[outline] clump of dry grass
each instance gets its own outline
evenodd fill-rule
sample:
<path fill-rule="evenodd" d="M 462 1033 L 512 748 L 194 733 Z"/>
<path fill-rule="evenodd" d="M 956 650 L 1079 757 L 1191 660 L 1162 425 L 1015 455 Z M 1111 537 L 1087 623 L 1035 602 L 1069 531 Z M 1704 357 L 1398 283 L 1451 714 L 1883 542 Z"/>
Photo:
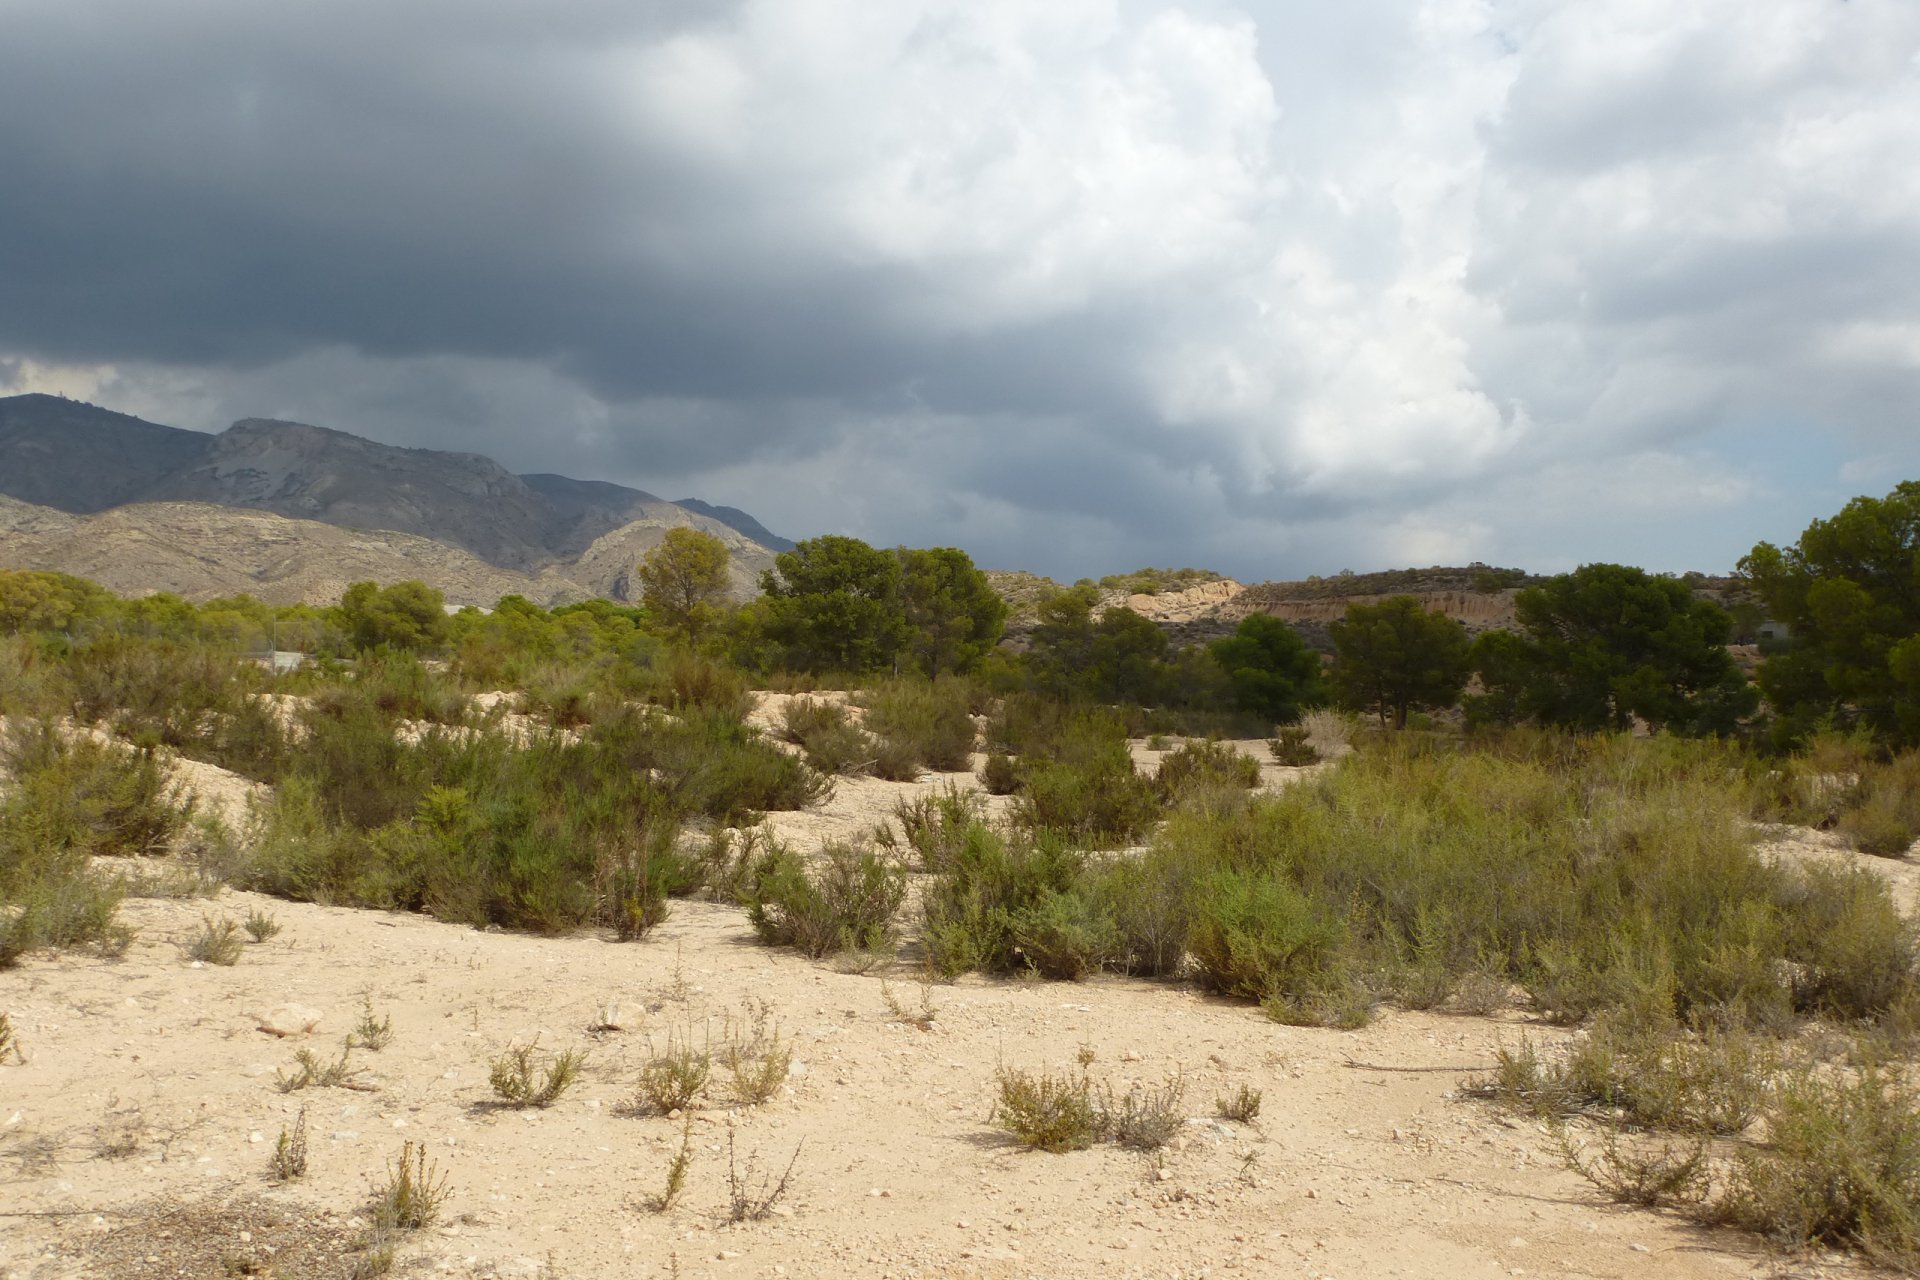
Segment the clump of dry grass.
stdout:
<path fill-rule="evenodd" d="M 349 1046 L 364 1048 L 374 1052 L 382 1051 L 391 1041 L 393 1033 L 391 1015 L 381 1016 L 376 1013 L 370 996 L 363 996 L 361 1018 L 347 1038 Z"/>
<path fill-rule="evenodd" d="M 537 1059 L 537 1039 L 523 1046 L 514 1046 L 491 1061 L 489 1080 L 494 1093 L 504 1104 L 514 1107 L 548 1107 L 558 1100 L 578 1079 L 585 1062 L 585 1053 L 574 1048 L 545 1056 L 544 1063 Z"/>
<path fill-rule="evenodd" d="M 664 1049 L 654 1053 L 641 1070 L 634 1106 L 636 1110 L 662 1115 L 689 1108 L 706 1088 L 711 1075 L 712 1057 L 710 1046 L 694 1047 L 690 1028 L 683 1034 L 670 1032 Z"/>
<path fill-rule="evenodd" d="M 324 1063 L 310 1049 L 302 1048 L 296 1052 L 294 1073 L 276 1073 L 277 1085 L 281 1092 L 288 1093 L 312 1087 L 334 1087 L 370 1091 L 370 1087 L 354 1081 L 361 1069 L 350 1064 L 353 1041 L 350 1035 L 343 1044 L 339 1058 L 329 1063 Z"/>
<path fill-rule="evenodd" d="M 691 1138 L 692 1116 L 688 1114 L 684 1119 L 680 1143 L 668 1166 L 666 1181 L 662 1193 L 650 1200 L 650 1207 L 656 1212 L 667 1212 L 678 1201 L 683 1193 L 692 1158 Z"/>
<path fill-rule="evenodd" d="M 271 913 L 259 908 L 253 908 L 243 922 L 244 928 L 255 943 L 263 943 L 275 936 L 281 931 L 282 926 Z"/>
<path fill-rule="evenodd" d="M 226 917 L 216 921 L 211 917 L 203 917 L 202 929 L 181 948 L 188 960 L 223 966 L 234 966 L 242 954 L 243 945 L 240 940 L 240 926 L 234 921 Z"/>
<path fill-rule="evenodd" d="M 1216 1115 L 1223 1119 L 1244 1124 L 1252 1124 L 1260 1112 L 1263 1100 L 1262 1090 L 1243 1084 L 1234 1093 L 1217 1097 L 1215 1105 Z"/>

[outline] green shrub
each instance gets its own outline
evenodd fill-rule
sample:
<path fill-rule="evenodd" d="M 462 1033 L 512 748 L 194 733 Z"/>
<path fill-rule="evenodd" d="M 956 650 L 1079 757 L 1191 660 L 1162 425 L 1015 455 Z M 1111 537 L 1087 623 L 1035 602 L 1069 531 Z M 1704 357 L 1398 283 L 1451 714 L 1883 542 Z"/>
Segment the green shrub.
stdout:
<path fill-rule="evenodd" d="M 1849 1072 L 1802 1070 L 1790 1074 L 1779 1084 L 1768 1114 L 1768 1144 L 1741 1151 L 1734 1159 L 1729 1184 L 1710 1212 L 1716 1220 L 1757 1232 L 1786 1245 L 1827 1244 L 1855 1247 L 1904 1271 L 1920 1262 L 1920 1096 L 1896 1071 L 1868 1062 Z"/>
<path fill-rule="evenodd" d="M 950 869 L 964 846 L 969 828 L 986 820 L 986 806 L 981 794 L 949 783 L 936 792 L 896 801 L 893 812 L 893 823 L 883 825 L 876 834 L 884 848 L 895 849 L 903 845 L 915 852 L 922 870 L 938 872 Z M 895 823 L 899 829 L 899 836 L 894 835 Z"/>
<path fill-rule="evenodd" d="M 989 795 L 1009 795 L 1018 790 L 1020 780 L 1019 772 L 1012 758 L 1004 753 L 992 752 L 987 756 L 979 775 L 981 785 Z"/>
<path fill-rule="evenodd" d="M 1101 904 L 1080 891 L 1043 893 L 1037 900 L 1008 914 L 1008 931 L 1019 956 L 1040 976 L 1055 979 L 1078 980 L 1116 959 L 1120 951 L 1120 930 Z"/>
<path fill-rule="evenodd" d="M 572 1049 L 545 1056 L 544 1062 L 536 1060 L 536 1042 L 512 1047 L 490 1061 L 489 1082 L 496 1096 L 507 1106 L 547 1108 L 559 1099 L 579 1078 L 585 1059 L 584 1052 Z"/>
<path fill-rule="evenodd" d="M 1078 888 L 1085 866 L 1085 856 L 1047 832 L 1035 839 L 1011 838 L 977 822 L 968 826 L 953 851 L 949 867 L 926 884 L 922 897 L 925 941 L 932 965 L 948 976 L 975 969 L 1006 972 L 1027 968 L 1029 961 L 1015 934 L 1016 919 L 1041 933 L 1045 932 L 1036 911 L 1050 895 L 1071 894 Z"/>
<path fill-rule="evenodd" d="M 1058 757 L 1028 761 L 1023 794 L 1016 804 L 1016 819 L 1031 831 L 1051 830 L 1096 845 L 1126 844 L 1144 834 L 1160 816 L 1161 804 L 1153 783 L 1136 773 L 1124 736 L 1090 724 L 1085 729 L 1069 734 Z"/>
<path fill-rule="evenodd" d="M 650 673 L 647 692 L 651 700 L 676 711 L 697 709 L 727 720 L 742 721 L 752 711 L 755 701 L 745 676 L 735 669 L 701 656 L 683 651 L 674 651 L 657 662 Z"/>
<path fill-rule="evenodd" d="M 1341 974 L 1340 958 L 1347 932 L 1340 918 L 1281 879 L 1256 873 L 1227 871 L 1214 874 L 1200 886 L 1189 941 L 1198 979 L 1209 990 L 1263 1001 L 1274 996 L 1300 996 L 1327 989 Z"/>
<path fill-rule="evenodd" d="M 887 681 L 859 695 L 866 710 L 866 729 L 881 741 L 881 759 L 894 767 L 881 775 L 895 778 L 908 773 L 915 763 L 940 772 L 969 769 L 977 730 L 970 714 L 970 688 L 965 682 L 945 678 L 933 681 L 902 679 Z"/>
<path fill-rule="evenodd" d="M 818 872 L 810 874 L 805 859 L 782 846 L 771 849 L 755 868 L 744 892 L 749 918 L 759 938 L 770 945 L 793 946 L 815 958 L 843 950 L 874 950 L 888 943 L 906 885 L 904 872 L 896 865 L 867 849 L 832 841 L 822 849 Z"/>
<path fill-rule="evenodd" d="M 852 722 L 845 708 L 836 703 L 806 698 L 789 701 L 783 711 L 783 738 L 802 747 L 809 764 L 826 774 L 844 774 L 871 768 L 877 760 L 878 750 L 873 739 Z"/>
<path fill-rule="evenodd" d="M 1188 741 L 1161 759 L 1155 781 L 1162 797 L 1171 800 L 1186 791 L 1211 787 L 1253 788 L 1259 781 L 1259 763 L 1221 741 Z"/>
<path fill-rule="evenodd" d="M 1010 1133 L 1025 1147 L 1055 1153 L 1084 1149 L 1101 1135 L 1101 1122 L 1090 1081 L 1084 1072 L 1078 1076 L 1043 1074 L 1038 1076 L 1002 1066 L 996 1074 L 998 1097 L 989 1121 Z"/>
<path fill-rule="evenodd" d="M 1302 725 L 1287 725 L 1276 728 L 1276 736 L 1268 741 L 1269 750 L 1276 763 L 1285 766 L 1297 767 L 1315 764 L 1321 760 L 1321 753 L 1310 739 L 1309 729 Z"/>

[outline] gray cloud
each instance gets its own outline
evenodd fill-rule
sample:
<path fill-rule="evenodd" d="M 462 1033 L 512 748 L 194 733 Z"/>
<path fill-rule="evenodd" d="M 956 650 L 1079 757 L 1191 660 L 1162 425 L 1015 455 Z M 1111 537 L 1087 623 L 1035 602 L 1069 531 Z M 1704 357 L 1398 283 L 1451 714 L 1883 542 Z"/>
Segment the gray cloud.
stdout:
<path fill-rule="evenodd" d="M 128 0 L 16 0 L 0 67 L 0 387 L 56 389 L 204 430 L 262 413 L 743 505 L 785 532 L 847 531 L 881 542 L 965 545 L 987 560 L 1074 575 L 1173 560 L 1263 577 L 1432 559 L 1503 559 L 1537 565 L 1635 557 L 1655 568 L 1721 567 L 1758 537 L 1791 537 L 1814 485 L 1751 453 L 1817 437 L 1821 484 L 1914 471 L 1909 408 L 1920 385 L 1920 72 L 1920 12 L 1902 0 L 1658 3 L 1653 0 L 1374 0 L 1346 5 L 957 0 L 507 5 L 484 0 L 267 6 L 222 0 L 161 8 Z"/>

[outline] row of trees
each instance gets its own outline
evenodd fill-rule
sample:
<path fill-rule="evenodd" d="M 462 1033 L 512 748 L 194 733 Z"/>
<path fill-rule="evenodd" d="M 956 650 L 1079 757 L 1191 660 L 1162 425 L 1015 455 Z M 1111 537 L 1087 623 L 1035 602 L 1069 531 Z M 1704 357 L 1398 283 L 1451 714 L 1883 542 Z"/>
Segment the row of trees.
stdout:
<path fill-rule="evenodd" d="M 547 610 L 511 595 L 491 612 L 446 610 L 441 593 L 419 582 L 353 584 L 334 608 L 268 606 L 245 595 L 195 605 L 167 593 L 126 601 L 67 574 L 0 571 L 0 633 L 98 629 L 336 652 L 381 648 L 455 653 L 476 670 L 518 661 L 615 656 L 641 661 L 662 643 L 703 649 L 745 668 L 859 675 L 878 672 L 983 673 L 999 689 L 1025 688 L 1066 699 L 1236 713 L 1268 725 L 1294 720 L 1304 708 L 1336 701 L 1402 727 L 1413 714 L 1463 705 L 1470 724 L 1529 721 L 1587 731 L 1625 728 L 1636 721 L 1687 735 L 1731 733 L 1752 717 L 1764 691 L 1779 745 L 1792 745 L 1822 726 L 1864 726 L 1889 745 L 1920 745 L 1920 482 L 1903 483 L 1884 499 L 1857 498 L 1832 519 L 1815 521 L 1791 548 L 1760 543 L 1739 567 L 1770 616 L 1789 625 L 1793 642 L 1762 664 L 1756 691 L 1727 652 L 1734 620 L 1685 581 L 1619 565 L 1592 564 L 1519 591 L 1516 629 L 1469 637 L 1464 627 L 1405 596 L 1354 606 L 1328 629 L 1334 651 L 1327 663 L 1284 621 L 1257 614 L 1211 646 L 1174 649 L 1163 629 L 1125 608 L 1095 613 L 1099 591 L 1089 582 L 1043 600 L 1024 656 L 998 649 L 1008 609 L 963 550 L 879 548 L 839 535 L 812 539 L 777 557 L 755 602 L 729 608 L 729 555 L 721 541 L 694 529 L 673 529 L 637 569 L 644 608 L 597 600 Z"/>

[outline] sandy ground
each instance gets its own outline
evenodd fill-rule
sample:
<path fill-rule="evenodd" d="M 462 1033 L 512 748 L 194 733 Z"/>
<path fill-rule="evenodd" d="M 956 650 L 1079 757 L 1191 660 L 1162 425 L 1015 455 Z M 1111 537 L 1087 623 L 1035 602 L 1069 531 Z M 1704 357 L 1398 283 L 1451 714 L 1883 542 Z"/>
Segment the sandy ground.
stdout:
<path fill-rule="evenodd" d="M 295 904 L 227 890 L 217 900 L 130 900 L 122 914 L 140 934 L 126 958 L 38 957 L 0 977 L 0 1009 L 9 1012 L 25 1058 L 0 1067 L 0 1278 L 232 1275 L 345 1276 L 374 1190 L 408 1139 L 425 1143 L 451 1188 L 441 1223 L 407 1237 L 396 1274 L 457 1276 L 916 1277 L 1706 1277 L 1855 1275 L 1855 1265 L 1833 1257 L 1774 1259 L 1753 1239 L 1610 1203 L 1562 1165 L 1547 1131 L 1455 1096 L 1460 1084 L 1524 1034 L 1552 1044 L 1566 1033 L 1529 1024 L 1521 1010 L 1469 1018 L 1388 1010 L 1361 1032 L 1279 1027 L 1248 1005 L 1206 998 L 1182 986 L 1105 977 L 1079 985 L 976 978 L 922 988 L 911 969 L 856 973 L 759 946 L 737 907 L 685 901 L 641 943 L 481 932 L 424 918 Z M 1184 1135 L 1156 1157 L 1104 1146 L 1062 1156 L 1023 1151 L 989 1122 L 998 1068 L 1072 1072 L 1081 1053 L 1117 1091 L 1184 1080 Z M 654 1211 L 683 1121 L 629 1111 L 643 1062 L 672 1037 L 721 1044 L 758 1014 L 793 1048 L 793 1068 L 775 1098 L 760 1107 L 737 1103 L 721 1068 L 691 1118 L 692 1172 L 676 1206 Z M 489 1059 L 536 1036 L 543 1049 L 586 1048 L 585 1078 L 548 1110 L 494 1107 Z M 819 813 L 775 816 L 776 829 L 795 841 L 854 834 L 884 817 L 898 798 L 968 777 L 937 775 L 912 785 L 846 780 Z M 275 1082 L 302 1047 L 331 1060 L 366 1002 L 394 1025 L 388 1048 L 354 1051 L 355 1087 L 282 1092 Z M 229 967 L 188 964 L 179 948 L 210 912 L 239 919 L 257 907 L 284 927 Z M 740 1163 L 776 1172 L 792 1160 L 791 1187 L 766 1220 L 728 1224 L 728 1136 Z M 305 1108 L 311 1136 L 311 1173 L 287 1185 L 266 1176 L 275 1139 Z M 1246 1085 L 1264 1096 L 1255 1125 L 1215 1120 L 1214 1099 Z M 284 1040 L 258 1028 L 288 1003 L 320 1012 L 314 1032 Z M 1790 856 L 1851 857 L 1800 835 Z M 1266 786 L 1301 773 L 1265 766 Z"/>

